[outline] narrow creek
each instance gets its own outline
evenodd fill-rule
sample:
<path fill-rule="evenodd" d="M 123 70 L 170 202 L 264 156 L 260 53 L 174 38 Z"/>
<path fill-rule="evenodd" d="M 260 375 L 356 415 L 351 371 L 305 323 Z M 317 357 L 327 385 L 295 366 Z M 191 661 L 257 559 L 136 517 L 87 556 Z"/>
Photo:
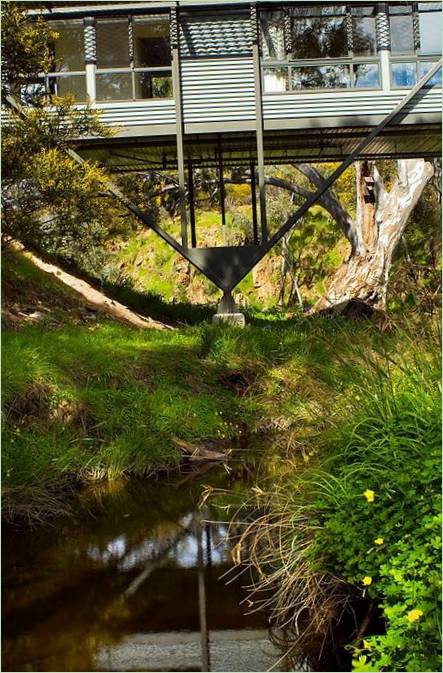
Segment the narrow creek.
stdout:
<path fill-rule="evenodd" d="M 3 646 L 2 671 L 246 671 L 288 670 L 280 660 L 281 653 L 269 642 L 267 616 L 259 612 L 247 615 L 247 578 L 238 578 L 228 584 L 223 576 L 232 565 L 224 510 L 209 504 L 203 515 L 198 506 L 202 483 L 241 489 L 236 473 L 229 475 L 218 466 L 200 479 L 187 481 L 179 486 L 171 480 L 121 482 L 87 489 L 81 494 L 74 516 L 34 530 L 3 527 Z"/>

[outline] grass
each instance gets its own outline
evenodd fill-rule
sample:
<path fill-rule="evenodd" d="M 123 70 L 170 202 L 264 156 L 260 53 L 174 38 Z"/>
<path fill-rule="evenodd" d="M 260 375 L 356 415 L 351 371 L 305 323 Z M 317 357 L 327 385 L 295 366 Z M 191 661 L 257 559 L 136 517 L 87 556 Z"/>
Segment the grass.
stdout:
<path fill-rule="evenodd" d="M 295 659 L 301 652 L 317 661 L 325 642 L 337 650 L 350 645 L 354 671 L 440 671 L 441 593 L 440 557 L 441 549 L 441 443 L 440 340 L 438 324 L 428 323 L 420 329 L 408 327 L 397 329 L 395 346 L 382 338 L 362 346 L 355 342 L 344 360 L 339 356 L 345 384 L 344 394 L 318 405 L 318 416 L 310 434 L 297 433 L 302 445 L 303 461 L 297 460 L 292 453 L 280 466 L 278 483 L 274 474 L 270 491 L 264 483 L 255 491 L 254 506 L 266 513 L 251 525 L 238 544 L 245 549 L 258 579 L 252 601 L 263 596 L 276 624 L 291 634 L 287 643 Z M 346 623 L 345 637 L 340 640 L 340 631 Z"/>
<path fill-rule="evenodd" d="M 99 318 L 92 324 L 77 321 L 74 300 L 55 278 L 35 269 L 22 255 L 5 258 L 3 273 L 7 285 L 21 288 L 23 294 L 37 301 L 39 286 L 51 295 L 57 320 L 50 311 L 42 323 L 5 331 L 3 339 L 3 485 L 12 495 L 12 509 L 21 489 L 46 488 L 51 493 L 75 480 L 114 477 L 124 474 L 143 474 L 177 465 L 181 456 L 174 444 L 174 438 L 202 444 L 209 439 L 233 439 L 242 434 L 283 433 L 291 457 L 303 462 L 305 437 L 314 445 L 334 412 L 355 388 L 358 371 L 366 371 L 355 359 L 355 348 L 365 353 L 381 347 L 391 352 L 404 348 L 401 328 L 382 332 L 376 322 L 339 319 L 295 317 L 289 320 L 277 312 L 249 315 L 247 329 L 241 330 L 213 326 L 205 321 L 195 325 L 182 325 L 173 331 L 135 330 Z M 184 304 L 169 306 L 171 322 L 180 323 L 182 313 L 200 310 Z M 231 377 L 242 379 L 242 389 L 230 384 Z M 166 307 L 159 300 L 158 313 Z"/>

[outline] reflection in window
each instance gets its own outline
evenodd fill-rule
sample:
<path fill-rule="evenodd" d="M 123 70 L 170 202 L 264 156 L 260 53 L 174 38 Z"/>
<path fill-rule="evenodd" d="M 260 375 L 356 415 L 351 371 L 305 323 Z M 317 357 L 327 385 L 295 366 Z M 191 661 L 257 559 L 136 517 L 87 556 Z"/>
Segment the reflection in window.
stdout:
<path fill-rule="evenodd" d="M 55 61 L 54 71 L 81 71 L 85 69 L 84 56 L 84 33 L 83 20 L 70 20 L 68 21 L 57 21 L 51 22 L 51 27 L 57 32 L 59 37 L 55 41 L 53 46 Z"/>
<path fill-rule="evenodd" d="M 109 18 L 97 19 L 96 24 L 96 50 L 97 68 L 101 69 L 106 68 L 121 68 L 130 66 L 129 49 L 129 40 L 128 17 L 122 18 Z"/>
<path fill-rule="evenodd" d="M 167 73 L 155 73 L 135 72 L 135 99 L 164 98 L 169 98 L 173 96 L 172 85 L 172 77 Z"/>
<path fill-rule="evenodd" d="M 50 76 L 48 79 L 48 86 L 50 94 L 62 97 L 62 96 L 73 95 L 76 102 L 86 102 L 87 98 L 86 83 L 86 76 L 79 74 L 81 75 L 58 76 Z"/>
<path fill-rule="evenodd" d="M 332 7 L 310 8 L 296 8 L 291 10 L 292 20 L 292 59 L 308 59 L 341 57 L 347 55 L 348 51 L 346 25 L 346 5 Z"/>
<path fill-rule="evenodd" d="M 121 73 L 115 72 L 113 73 L 97 73 L 96 84 L 96 89 L 97 99 L 101 101 L 116 100 L 132 100 L 132 73 Z"/>
<path fill-rule="evenodd" d="M 435 75 L 434 74 L 426 84 L 427 87 L 434 86 L 441 86 L 442 82 L 442 72 L 441 67 Z M 420 72 L 419 76 L 420 78 L 424 77 L 435 64 L 435 62 L 420 62 Z"/>
<path fill-rule="evenodd" d="M 375 7 L 358 7 L 352 9 L 352 40 L 353 38 L 352 50 L 355 55 L 362 56 L 367 56 L 376 54 L 376 36 L 375 11 Z"/>
<path fill-rule="evenodd" d="M 389 9 L 390 19 L 391 48 L 393 53 L 414 53 L 414 37 L 413 24 L 412 5 L 390 5 Z"/>
<path fill-rule="evenodd" d="M 420 41 L 420 53 L 428 55 L 441 53 L 441 23 L 442 19 L 441 12 L 441 4 L 437 2 L 424 2 L 418 3 L 419 19 Z"/>
<path fill-rule="evenodd" d="M 167 18 L 134 17 L 133 20 L 134 61 L 135 67 L 162 67 L 171 65 L 171 56 L 169 34 L 169 22 Z"/>
<path fill-rule="evenodd" d="M 311 66 L 292 68 L 292 87 L 295 89 L 308 88 L 346 88 L 351 87 L 350 66 L 342 64 L 321 66 Z"/>
<path fill-rule="evenodd" d="M 288 69 L 283 67 L 277 67 L 273 68 L 264 68 L 264 91 L 269 93 L 270 92 L 276 92 L 287 91 L 289 87 L 289 82 Z"/>
<path fill-rule="evenodd" d="M 361 63 L 353 66 L 354 76 L 354 86 L 357 88 L 380 88 L 380 77 L 378 64 L 373 64 Z"/>
<path fill-rule="evenodd" d="M 286 56 L 285 45 L 285 17 L 282 11 L 276 12 L 267 12 L 261 22 L 261 41 L 263 56 L 265 60 L 284 60 Z"/>
<path fill-rule="evenodd" d="M 400 63 L 392 63 L 391 67 L 392 77 L 392 82 L 393 86 L 400 87 L 409 87 L 413 86 L 416 82 L 416 62 L 408 63 L 398 62 Z"/>

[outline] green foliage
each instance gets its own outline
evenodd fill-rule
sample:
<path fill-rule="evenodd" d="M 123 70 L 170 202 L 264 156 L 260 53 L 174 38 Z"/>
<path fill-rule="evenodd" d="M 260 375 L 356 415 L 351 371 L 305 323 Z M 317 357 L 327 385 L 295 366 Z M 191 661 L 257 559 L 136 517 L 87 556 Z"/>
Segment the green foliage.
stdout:
<path fill-rule="evenodd" d="M 372 375 L 360 383 L 356 402 L 348 422 L 339 423 L 329 442 L 329 451 L 324 470 L 305 477 L 308 489 L 311 482 L 318 485 L 319 494 L 311 506 L 320 527 L 309 557 L 316 568 L 337 574 L 380 603 L 386 620 L 386 635 L 367 637 L 363 654 L 360 644 L 355 650 L 354 671 L 440 671 L 441 573 L 439 569 L 441 552 L 441 420 L 438 345 L 429 344 L 410 345 L 410 353 L 405 360 L 397 362 L 389 357 L 372 362 Z"/>
<path fill-rule="evenodd" d="M 51 52 L 50 43 L 57 37 L 57 33 L 51 29 L 50 25 L 40 17 L 34 22 L 29 21 L 26 12 L 26 3 L 12 2 L 6 2 L 2 4 L 1 21 L 1 33 L 2 51 L 1 55 L 2 69 L 2 98 L 9 93 L 20 98 L 23 94 L 23 88 L 42 73 L 50 71 L 53 60 Z"/>
<path fill-rule="evenodd" d="M 113 228 L 119 211 L 99 195 L 106 189 L 106 175 L 94 165 L 87 163 L 80 165 L 66 153 L 73 140 L 84 135 L 109 135 L 110 131 L 100 124 L 98 113 L 88 108 L 81 110 L 75 109 L 73 98 L 51 98 L 51 111 L 44 106 L 48 101 L 43 93 L 32 97 L 32 106 L 20 109 L 9 107 L 8 123 L 4 125 L 2 136 L 2 240 L 16 239 L 27 245 L 50 253 L 55 251 L 66 258 L 86 256 L 97 249 Z M 43 20 L 30 23 L 27 19 L 25 6 L 7 2 L 2 7 L 3 63 L 6 89 L 14 94 L 19 100 L 26 83 L 32 83 L 37 73 L 47 69 L 51 51 L 48 43 L 56 37 Z"/>

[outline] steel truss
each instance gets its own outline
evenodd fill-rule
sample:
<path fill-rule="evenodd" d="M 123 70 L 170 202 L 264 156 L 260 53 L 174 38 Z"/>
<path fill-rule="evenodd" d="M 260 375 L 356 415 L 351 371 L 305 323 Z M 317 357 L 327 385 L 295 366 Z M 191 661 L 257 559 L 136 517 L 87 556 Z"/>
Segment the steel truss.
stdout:
<path fill-rule="evenodd" d="M 394 120 L 399 117 L 406 107 L 422 90 L 425 85 L 438 72 L 442 65 L 441 58 L 404 98 L 340 164 L 318 189 L 309 196 L 306 200 L 268 240 L 266 222 L 261 219 L 261 242 L 258 243 L 256 216 L 254 216 L 254 239 L 257 243 L 246 246 L 229 246 L 206 248 L 189 247 L 187 243 L 187 232 L 183 231 L 186 220 L 186 193 L 184 187 L 184 173 L 181 177 L 180 204 L 182 227 L 182 243 L 180 243 L 155 222 L 151 215 L 143 211 L 121 192 L 110 180 L 107 184 L 108 192 L 122 203 L 128 210 L 216 285 L 223 293 L 220 309 L 224 312 L 235 312 L 235 307 L 232 297 L 232 291 L 249 272 L 281 239 L 291 229 L 297 224 L 304 215 L 334 183 L 353 162 L 365 155 L 364 151 L 379 134 Z M 68 154 L 77 162 L 82 164 L 86 161 L 75 150 L 67 149 Z M 25 114 L 21 107 L 10 95 L 7 101 L 19 114 Z M 262 196 L 260 202 L 261 215 L 266 212 Z M 191 244 L 195 247 L 195 230 L 192 226 L 192 239 Z M 254 171 L 251 166 L 251 181 L 255 182 Z M 193 190 L 189 189 L 188 193 L 193 202 Z M 194 202 L 191 206 L 191 215 L 193 220 Z M 190 173 L 192 178 L 192 167 Z"/>

